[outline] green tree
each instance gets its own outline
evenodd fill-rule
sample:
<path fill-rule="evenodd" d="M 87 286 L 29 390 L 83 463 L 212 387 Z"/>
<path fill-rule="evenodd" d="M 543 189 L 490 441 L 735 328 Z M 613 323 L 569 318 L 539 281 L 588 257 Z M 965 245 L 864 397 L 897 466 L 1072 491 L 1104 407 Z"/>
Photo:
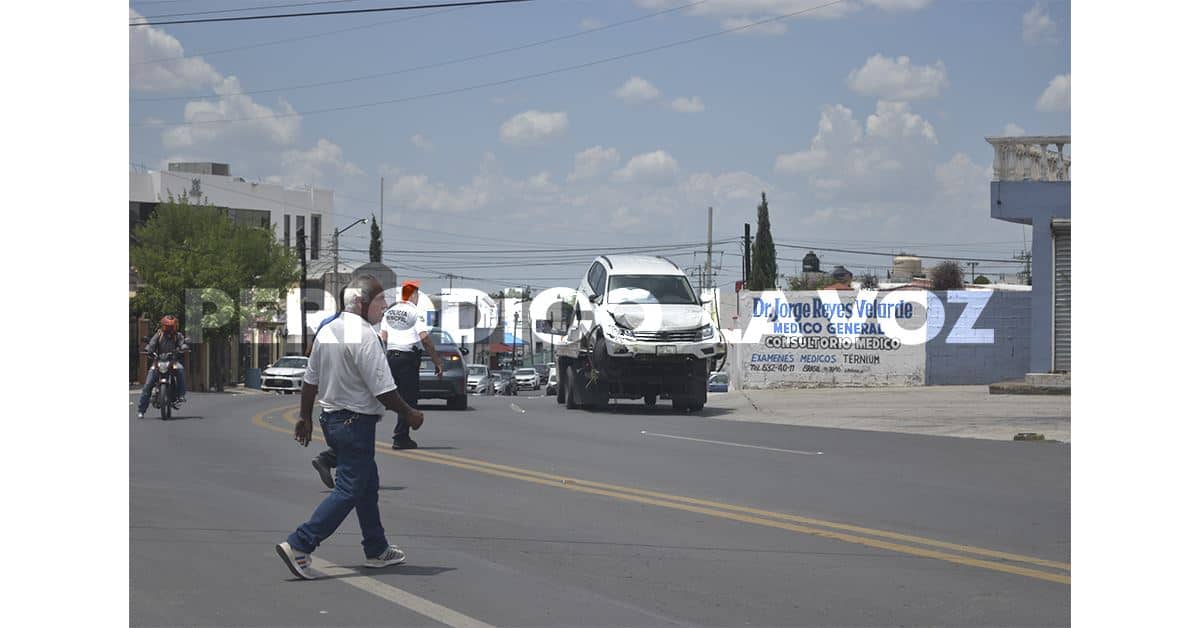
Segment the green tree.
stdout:
<path fill-rule="evenodd" d="M 983 275 L 979 275 L 971 282 L 977 285 L 987 285 L 991 283 L 987 277 Z"/>
<path fill-rule="evenodd" d="M 148 315 L 152 321 L 171 313 L 180 318 L 182 331 L 195 338 L 202 332 L 205 342 L 213 342 L 213 347 L 224 347 L 227 340 L 239 332 L 243 319 L 279 308 L 279 302 L 299 279 L 298 260 L 275 238 L 273 230 L 236 223 L 225 210 L 206 204 L 190 204 L 185 196 L 159 204 L 150 220 L 134 229 L 129 260 L 146 284 L 130 302 L 132 313 Z M 185 311 L 189 290 L 201 290 L 206 304 L 201 320 Z M 241 304 L 242 291 L 253 291 L 252 302 Z M 224 382 L 224 372 L 218 372 L 218 386 Z M 223 355 L 218 354 L 218 364 L 224 364 Z"/>
<path fill-rule="evenodd" d="M 372 215 L 370 234 L 369 257 L 370 262 L 375 263 L 381 263 L 382 253 L 382 242 L 381 229 L 377 223 L 374 215 Z"/>
<path fill-rule="evenodd" d="M 764 191 L 762 197 L 762 202 L 757 209 L 757 229 L 754 243 L 752 247 L 751 269 L 747 284 L 747 289 L 757 291 L 775 289 L 778 274 L 775 248 L 770 229 L 770 223 L 767 200 Z"/>

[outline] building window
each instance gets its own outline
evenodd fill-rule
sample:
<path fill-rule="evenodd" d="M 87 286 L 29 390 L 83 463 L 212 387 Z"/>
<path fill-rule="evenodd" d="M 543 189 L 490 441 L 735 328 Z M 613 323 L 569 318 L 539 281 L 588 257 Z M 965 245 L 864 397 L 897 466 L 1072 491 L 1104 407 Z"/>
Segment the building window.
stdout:
<path fill-rule="evenodd" d="M 283 231 L 285 248 L 290 249 L 291 243 L 291 237 L 290 233 L 291 225 L 291 216 L 284 214 L 284 222 Z"/>
<path fill-rule="evenodd" d="M 321 215 L 311 215 L 312 234 L 309 240 L 312 260 L 317 260 L 319 257 L 319 246 L 321 235 Z"/>
<path fill-rule="evenodd" d="M 301 215 L 296 215 L 296 230 L 297 235 L 296 246 L 299 247 L 301 243 L 300 240 L 300 233 L 305 230 L 305 216 Z M 306 247 L 308 239 L 306 234 Z"/>
<path fill-rule="evenodd" d="M 270 229 L 270 212 L 266 211 L 249 209 L 228 209 L 227 211 L 229 216 L 236 224 L 267 229 Z"/>

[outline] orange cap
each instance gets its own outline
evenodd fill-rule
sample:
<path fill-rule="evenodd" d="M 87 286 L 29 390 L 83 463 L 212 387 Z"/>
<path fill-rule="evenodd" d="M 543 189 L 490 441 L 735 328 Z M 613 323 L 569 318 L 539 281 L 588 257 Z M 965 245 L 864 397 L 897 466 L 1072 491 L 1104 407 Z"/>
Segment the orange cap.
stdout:
<path fill-rule="evenodd" d="M 419 281 L 413 280 L 407 280 L 403 282 L 401 294 L 403 300 L 409 300 L 413 293 L 415 293 L 419 288 Z"/>

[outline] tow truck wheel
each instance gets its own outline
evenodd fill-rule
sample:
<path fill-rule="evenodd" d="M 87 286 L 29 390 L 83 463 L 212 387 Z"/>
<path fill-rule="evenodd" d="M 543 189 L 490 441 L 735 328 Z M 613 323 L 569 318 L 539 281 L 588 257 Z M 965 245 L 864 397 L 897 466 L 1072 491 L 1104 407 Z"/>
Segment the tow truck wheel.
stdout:
<path fill-rule="evenodd" d="M 565 376 L 566 368 L 560 363 L 555 366 L 557 371 L 556 396 L 556 400 L 558 404 L 564 404 L 566 400 L 566 380 Z"/>
<path fill-rule="evenodd" d="M 565 402 L 567 409 L 579 409 L 577 382 L 578 377 L 574 366 L 568 366 L 566 369 L 566 377 L 561 383 L 563 388 L 565 388 Z"/>

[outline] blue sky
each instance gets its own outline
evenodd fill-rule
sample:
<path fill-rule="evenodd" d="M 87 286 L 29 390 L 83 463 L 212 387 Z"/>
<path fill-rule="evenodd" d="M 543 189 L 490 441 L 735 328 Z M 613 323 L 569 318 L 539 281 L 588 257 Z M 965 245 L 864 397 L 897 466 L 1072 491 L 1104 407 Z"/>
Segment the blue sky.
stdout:
<path fill-rule="evenodd" d="M 991 151 L 983 137 L 1008 133 L 1069 134 L 1070 4 L 1024 0 L 850 0 L 811 14 L 652 53 L 559 74 L 445 96 L 322 114 L 306 112 L 456 89 L 621 55 L 812 7 L 821 0 L 710 0 L 682 10 L 542 46 L 433 69 L 325 87 L 250 94 L 240 93 L 393 71 L 535 42 L 690 4 L 688 0 L 543 0 L 517 5 L 130 29 L 130 160 L 156 167 L 180 158 L 229 162 L 237 176 L 334 188 L 341 225 L 377 209 L 380 175 L 385 179 L 385 248 L 486 249 L 700 242 L 705 238 L 705 207 L 715 207 L 714 239 L 738 237 L 744 221 L 753 224 L 760 191 L 767 191 L 775 241 L 846 249 L 1009 258 L 1022 244 L 1022 228 L 987 217 Z M 490 280 L 476 284 L 488 290 L 502 284 L 575 285 L 587 262 L 563 256 L 465 254 L 456 256 L 394 255 L 388 261 Z M 131 2 L 131 10 L 146 16 L 249 6 L 254 2 Z M 888 264 L 887 258 L 818 251 L 825 267 L 841 262 L 857 272 Z M 206 125 L 178 125 L 204 117 L 233 119 L 293 112 L 301 116 Z M 729 244 L 719 282 L 740 278 L 738 246 Z M 395 0 L 367 0 L 304 7 L 308 10 L 403 5 Z M 225 53 L 214 51 L 362 26 L 351 31 Z M 512 259 L 559 263 L 520 270 L 487 265 Z M 344 235 L 342 247 L 365 249 L 365 228 Z M 690 246 L 670 255 L 683 266 L 695 260 Z M 780 247 L 779 257 L 799 260 L 807 251 Z M 396 241 L 403 225 L 420 228 Z M 799 262 L 781 261 L 787 273 Z"/>

